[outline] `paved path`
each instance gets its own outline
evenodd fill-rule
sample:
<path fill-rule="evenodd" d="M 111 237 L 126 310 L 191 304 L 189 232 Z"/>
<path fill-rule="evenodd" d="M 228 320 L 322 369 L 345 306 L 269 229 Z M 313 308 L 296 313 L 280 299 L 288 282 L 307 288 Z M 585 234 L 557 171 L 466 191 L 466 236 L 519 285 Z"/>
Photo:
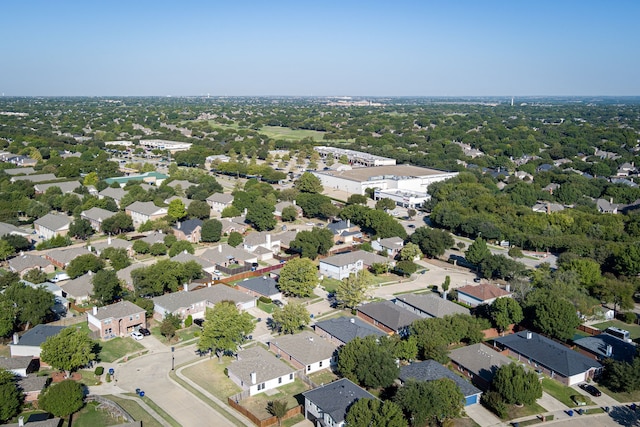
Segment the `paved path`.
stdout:
<path fill-rule="evenodd" d="M 465 407 L 464 410 L 469 417 L 478 424 L 482 427 L 502 426 L 503 422 L 491 412 L 484 407 L 480 404 L 476 404 L 469 406 Z"/>
<path fill-rule="evenodd" d="M 566 405 L 545 392 L 543 392 L 542 397 L 536 401 L 537 403 L 544 408 L 549 412 L 564 411 L 570 409 Z"/>

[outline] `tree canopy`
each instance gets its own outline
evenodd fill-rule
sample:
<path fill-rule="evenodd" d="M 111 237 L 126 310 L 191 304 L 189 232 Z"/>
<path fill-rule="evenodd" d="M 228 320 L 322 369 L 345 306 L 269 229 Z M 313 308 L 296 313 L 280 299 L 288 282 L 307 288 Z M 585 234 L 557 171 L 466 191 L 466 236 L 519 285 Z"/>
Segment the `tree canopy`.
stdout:
<path fill-rule="evenodd" d="M 198 342 L 198 349 L 203 351 L 214 350 L 220 359 L 227 352 L 234 353 L 240 344 L 244 342 L 246 336 L 254 330 L 255 326 L 252 320 L 251 315 L 247 312 L 240 312 L 234 303 L 230 301 L 221 301 L 215 305 L 213 309 L 207 309 L 205 315 L 205 320 L 201 336 Z"/>
<path fill-rule="evenodd" d="M 295 258 L 288 261 L 280 271 L 279 286 L 280 290 L 286 294 L 293 295 L 300 297 L 306 297 L 311 295 L 318 282 L 318 274 L 316 265 L 309 258 Z"/>
<path fill-rule="evenodd" d="M 69 327 L 62 330 L 56 335 L 49 337 L 42 345 L 41 360 L 57 369 L 65 371 L 68 377 L 69 373 L 87 364 L 96 358 L 94 351 L 95 343 L 85 332 L 73 327 Z"/>
<path fill-rule="evenodd" d="M 272 318 L 280 332 L 286 334 L 292 334 L 302 329 L 310 323 L 310 315 L 306 308 L 302 304 L 295 302 L 290 302 L 281 308 L 276 308 L 272 314 Z"/>

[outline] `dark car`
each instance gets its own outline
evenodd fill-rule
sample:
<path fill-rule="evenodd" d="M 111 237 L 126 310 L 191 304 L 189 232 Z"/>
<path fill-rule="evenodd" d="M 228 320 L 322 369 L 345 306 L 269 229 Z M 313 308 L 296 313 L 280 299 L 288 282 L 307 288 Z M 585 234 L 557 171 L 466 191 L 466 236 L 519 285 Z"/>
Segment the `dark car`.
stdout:
<path fill-rule="evenodd" d="M 273 302 L 272 303 L 278 307 L 283 307 L 284 305 L 284 304 L 281 300 L 275 299 L 271 301 Z"/>
<path fill-rule="evenodd" d="M 581 384 L 580 387 L 585 391 L 593 396 L 597 397 L 601 396 L 601 391 L 594 386 L 589 384 Z"/>
<path fill-rule="evenodd" d="M 204 319 L 200 318 L 197 318 L 193 320 L 193 323 L 200 327 L 203 327 Z"/>
<path fill-rule="evenodd" d="M 139 331 L 143 336 L 147 336 L 151 335 L 150 331 L 148 329 L 144 328 L 140 328 Z"/>

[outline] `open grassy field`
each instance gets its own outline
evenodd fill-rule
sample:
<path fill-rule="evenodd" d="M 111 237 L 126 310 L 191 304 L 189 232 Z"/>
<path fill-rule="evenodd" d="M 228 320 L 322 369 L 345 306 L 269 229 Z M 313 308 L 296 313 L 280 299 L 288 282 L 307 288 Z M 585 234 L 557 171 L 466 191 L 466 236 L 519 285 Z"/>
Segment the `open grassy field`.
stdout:
<path fill-rule="evenodd" d="M 609 327 L 615 327 L 629 331 L 631 339 L 636 340 L 640 338 L 640 325 L 636 324 L 628 324 L 618 320 L 609 321 L 592 325 L 592 326 L 601 330 L 604 330 Z"/>
<path fill-rule="evenodd" d="M 287 127 L 275 126 L 264 126 L 258 130 L 258 132 L 274 139 L 280 139 L 290 141 L 298 141 L 305 138 L 309 138 L 315 141 L 323 141 L 324 139 L 325 132 L 319 131 L 300 129 L 291 129 Z M 213 120 L 209 120 L 209 124 L 214 128 L 229 129 L 241 129 L 237 124 L 221 124 Z M 348 142 L 347 140 L 335 140 L 337 141 Z"/>

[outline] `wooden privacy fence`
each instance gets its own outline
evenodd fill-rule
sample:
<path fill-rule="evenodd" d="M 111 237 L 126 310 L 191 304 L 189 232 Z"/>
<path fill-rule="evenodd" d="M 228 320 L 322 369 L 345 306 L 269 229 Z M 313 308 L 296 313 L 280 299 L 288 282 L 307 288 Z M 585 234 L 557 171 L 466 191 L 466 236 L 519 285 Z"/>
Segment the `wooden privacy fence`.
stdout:
<path fill-rule="evenodd" d="M 244 415 L 252 422 L 259 427 L 269 427 L 278 424 L 278 418 L 274 416 L 264 419 L 260 419 L 247 409 L 230 397 L 228 400 L 228 404 L 233 408 Z M 296 407 L 289 409 L 286 413 L 281 419 L 284 420 L 291 418 L 299 414 L 303 413 L 303 409 L 301 405 L 296 406 Z"/>

